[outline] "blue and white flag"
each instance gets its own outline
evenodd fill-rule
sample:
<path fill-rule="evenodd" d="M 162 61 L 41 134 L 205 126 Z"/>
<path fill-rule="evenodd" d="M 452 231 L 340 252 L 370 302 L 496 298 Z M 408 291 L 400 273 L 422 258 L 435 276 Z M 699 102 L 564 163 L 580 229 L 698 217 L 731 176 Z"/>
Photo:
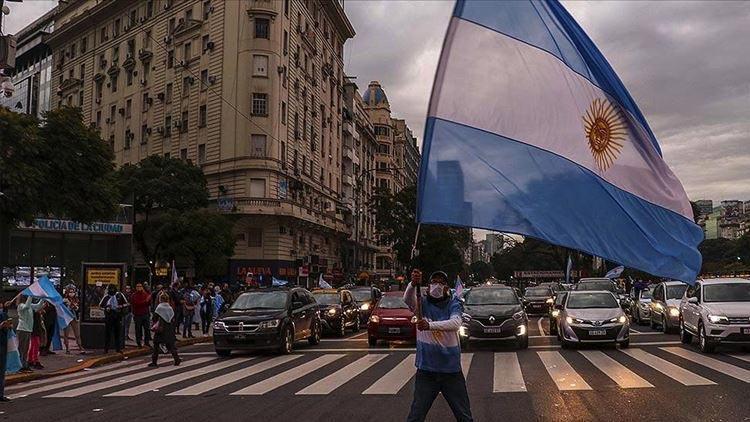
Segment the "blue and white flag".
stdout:
<path fill-rule="evenodd" d="M 332 287 L 329 283 L 325 281 L 322 272 L 319 277 L 319 282 L 318 284 L 320 288 L 327 289 L 332 289 Z"/>
<path fill-rule="evenodd" d="M 569 284 L 570 282 L 570 278 L 572 267 L 572 260 L 569 254 L 567 258 L 567 263 L 565 277 L 566 284 Z"/>
<path fill-rule="evenodd" d="M 619 266 L 609 270 L 605 276 L 605 278 L 607 278 L 612 279 L 620 277 L 620 276 L 623 272 L 625 268 L 624 266 Z"/>
<path fill-rule="evenodd" d="M 290 283 L 286 280 L 283 280 L 277 279 L 274 277 L 272 277 L 272 286 L 275 287 L 281 287 L 286 286 Z"/>
<path fill-rule="evenodd" d="M 458 299 L 462 297 L 463 291 L 463 285 L 459 275 L 457 275 L 457 278 L 455 284 L 454 298 Z"/>
<path fill-rule="evenodd" d="M 6 362 L 6 366 L 5 370 L 6 374 L 10 374 L 18 372 L 22 367 L 22 365 L 18 348 L 18 340 L 14 330 L 8 328 L 7 333 L 7 343 Z"/>
<path fill-rule="evenodd" d="M 704 237 L 701 228 L 694 223 L 691 205 L 679 180 L 666 165 L 655 137 L 631 96 L 599 50 L 558 1 L 458 1 L 451 19 L 438 66 L 427 118 L 419 180 L 417 220 L 421 223 L 464 226 L 525 235 L 601 257 L 660 276 L 693 283 L 702 264 L 697 247 Z"/>
<path fill-rule="evenodd" d="M 174 287 L 179 281 L 179 279 L 176 268 L 175 262 L 173 259 L 171 269 L 171 286 Z"/>
<path fill-rule="evenodd" d="M 55 308 L 57 315 L 57 327 L 62 330 L 66 328 L 75 317 L 72 311 L 63 303 L 63 298 L 46 275 L 41 277 L 35 282 L 21 292 L 22 295 L 43 299 L 51 303 Z"/>

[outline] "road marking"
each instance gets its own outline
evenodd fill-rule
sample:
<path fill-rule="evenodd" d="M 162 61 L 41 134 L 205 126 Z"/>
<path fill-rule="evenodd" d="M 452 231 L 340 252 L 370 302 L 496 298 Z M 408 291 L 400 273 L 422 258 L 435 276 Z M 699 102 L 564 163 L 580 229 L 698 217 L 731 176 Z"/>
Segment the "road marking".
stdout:
<path fill-rule="evenodd" d="M 620 363 L 604 353 L 600 351 L 592 350 L 582 350 L 578 352 L 581 354 L 602 372 L 618 384 L 622 388 L 651 388 L 655 386 L 630 370 Z"/>
<path fill-rule="evenodd" d="M 474 353 L 462 353 L 461 356 L 461 361 L 460 361 L 464 378 L 467 379 L 469 371 L 472 361 Z"/>
<path fill-rule="evenodd" d="M 357 337 L 366 336 L 368 334 L 367 331 L 364 331 L 364 332 L 356 334 L 346 338 L 345 340 L 359 338 Z"/>
<path fill-rule="evenodd" d="M 152 391 L 186 380 L 197 377 L 251 360 L 252 358 L 243 360 L 235 360 L 229 359 L 194 370 L 159 379 L 143 384 L 105 395 L 104 397 L 130 397 L 135 396 Z"/>
<path fill-rule="evenodd" d="M 708 357 L 701 354 L 678 347 L 664 347 L 660 349 L 688 360 L 745 382 L 750 384 L 750 371 L 722 361 L 717 359 Z"/>
<path fill-rule="evenodd" d="M 750 362 L 750 354 L 745 355 L 737 354 L 729 354 L 728 356 L 748 362 Z"/>
<path fill-rule="evenodd" d="M 349 381 L 388 356 L 387 354 L 369 354 L 342 368 L 330 375 L 320 380 L 297 392 L 296 395 L 322 395 L 329 394 L 337 388 Z"/>
<path fill-rule="evenodd" d="M 334 348 L 297 350 L 294 351 L 294 353 L 311 353 L 324 352 L 328 353 L 347 352 L 400 352 L 398 351 L 411 352 L 416 351 L 416 348 L 412 347 L 408 348 L 342 348 L 338 349 Z"/>
<path fill-rule="evenodd" d="M 90 371 L 78 372 L 63 376 L 55 377 L 51 380 L 40 380 L 9 387 L 6 387 L 6 391 L 14 391 L 25 390 L 20 394 L 14 396 L 16 397 L 23 397 L 37 393 L 47 391 L 77 384 L 92 380 L 115 375 L 137 369 L 139 365 L 145 363 L 145 361 L 125 361 L 114 364 L 103 366 Z M 124 367 L 128 367 L 112 371 L 112 369 Z"/>
<path fill-rule="evenodd" d="M 656 370 L 680 383 L 687 386 L 706 385 L 715 385 L 714 382 L 661 358 L 647 352 L 642 349 L 620 349 L 620 351 L 640 362 Z"/>
<path fill-rule="evenodd" d="M 513 352 L 507 352 L 501 353 L 494 353 L 493 393 L 506 392 L 526 392 L 527 390 L 518 359 L 517 354 Z"/>
<path fill-rule="evenodd" d="M 664 333 L 660 332 L 632 332 L 629 334 L 641 336 L 644 335 L 664 335 Z"/>
<path fill-rule="evenodd" d="M 123 384 L 174 371 L 191 366 L 204 363 L 212 359 L 210 358 L 198 358 L 183 362 L 181 366 L 163 366 L 155 369 L 145 368 L 139 372 L 122 377 L 122 378 L 110 380 L 88 385 L 73 389 L 64 391 L 46 396 L 46 398 L 63 398 L 78 397 L 82 395 L 101 390 L 114 387 L 118 384 Z"/>
<path fill-rule="evenodd" d="M 651 346 L 670 345 L 677 345 L 682 343 L 679 341 L 657 341 L 655 342 L 640 342 L 630 343 L 630 346 Z"/>
<path fill-rule="evenodd" d="M 539 331 L 543 337 L 544 335 L 545 337 L 545 332 L 543 328 L 542 322 L 542 318 L 540 316 L 539 319 L 537 321 Z"/>
<path fill-rule="evenodd" d="M 261 395 L 294 381 L 308 374 L 345 356 L 344 354 L 327 354 L 293 368 L 274 376 L 234 392 L 229 395 Z"/>
<path fill-rule="evenodd" d="M 556 384 L 559 390 L 567 391 L 568 390 L 591 390 L 591 388 L 585 381 L 562 356 L 558 351 L 541 351 L 537 353 L 550 376 Z"/>
<path fill-rule="evenodd" d="M 345 342 L 343 343 L 355 341 L 356 342 L 362 342 L 367 341 L 367 339 L 347 338 L 341 338 L 339 339 L 322 339 L 319 341 L 324 342 Z"/>
<path fill-rule="evenodd" d="M 558 336 L 552 335 L 530 335 L 527 337 L 532 338 L 555 338 Z"/>
<path fill-rule="evenodd" d="M 396 366 L 368 388 L 361 394 L 387 394 L 394 395 L 398 393 L 405 384 L 409 382 L 416 372 L 414 368 L 416 355 L 411 353 Z"/>
<path fill-rule="evenodd" d="M 643 334 L 644 334 L 643 332 L 636 330 L 632 328 L 630 328 L 630 330 L 632 333 Z"/>
<path fill-rule="evenodd" d="M 287 355 L 272 358 L 224 375 L 216 377 L 174 392 L 167 394 L 167 396 L 195 396 L 232 383 L 294 360 L 303 356 L 301 355 Z"/>
<path fill-rule="evenodd" d="M 552 344 L 550 345 L 540 345 L 528 346 L 529 349 L 541 349 L 556 348 L 560 348 L 562 347 L 558 344 Z"/>

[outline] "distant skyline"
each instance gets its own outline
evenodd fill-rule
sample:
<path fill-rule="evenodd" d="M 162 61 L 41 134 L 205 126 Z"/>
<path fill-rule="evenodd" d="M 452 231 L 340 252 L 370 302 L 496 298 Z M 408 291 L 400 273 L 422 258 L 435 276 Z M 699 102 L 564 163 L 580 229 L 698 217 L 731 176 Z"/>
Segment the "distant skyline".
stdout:
<path fill-rule="evenodd" d="M 750 2 L 684 1 L 565 1 L 564 5 L 588 33 L 614 67 L 645 115 L 662 147 L 665 160 L 682 182 L 690 200 L 711 199 L 716 203 L 727 199 L 750 200 L 750 82 L 747 76 L 750 68 Z M 346 0 L 345 8 L 357 34 L 345 47 L 345 72 L 355 77 L 361 92 L 372 79 L 380 81 L 389 98 L 394 116 L 404 118 L 421 142 L 428 99 L 441 45 L 453 5 L 453 1 L 366 1 Z M 13 34 L 55 6 L 56 2 L 39 0 L 20 3 L 5 3 L 12 13 L 4 18 L 2 31 Z"/>

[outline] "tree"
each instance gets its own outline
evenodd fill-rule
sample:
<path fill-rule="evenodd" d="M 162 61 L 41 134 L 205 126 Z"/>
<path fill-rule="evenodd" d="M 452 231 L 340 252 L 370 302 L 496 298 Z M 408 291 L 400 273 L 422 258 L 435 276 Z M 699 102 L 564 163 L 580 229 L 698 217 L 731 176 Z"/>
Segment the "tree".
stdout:
<path fill-rule="evenodd" d="M 452 274 L 457 274 L 464 269 L 463 252 L 471 243 L 471 231 L 467 229 L 451 227 L 430 225 L 421 225 L 417 247 L 420 254 L 411 261 L 411 251 L 417 228 L 416 217 L 416 186 L 412 185 L 395 194 L 383 189 L 378 190 L 373 201 L 376 216 L 377 228 L 382 243 L 391 245 L 396 254 L 397 260 L 403 263 L 408 263 L 427 272 L 442 270 Z"/>
<path fill-rule="evenodd" d="M 480 282 L 485 280 L 491 277 L 494 273 L 494 269 L 491 264 L 487 263 L 483 261 L 475 261 L 470 265 L 469 269 L 475 280 Z"/>

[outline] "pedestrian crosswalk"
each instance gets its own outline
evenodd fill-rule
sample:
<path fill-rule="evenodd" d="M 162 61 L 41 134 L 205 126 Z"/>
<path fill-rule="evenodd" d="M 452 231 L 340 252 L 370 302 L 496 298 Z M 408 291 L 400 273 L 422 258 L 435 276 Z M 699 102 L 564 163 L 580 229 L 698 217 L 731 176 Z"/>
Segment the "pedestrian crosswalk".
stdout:
<path fill-rule="evenodd" d="M 414 379 L 416 354 L 397 350 L 370 352 L 366 349 L 355 352 L 294 354 L 283 356 L 245 356 L 223 359 L 212 356 L 190 356 L 179 366 L 165 365 L 158 368 L 145 368 L 146 361 L 129 361 L 90 371 L 65 376 L 56 381 L 36 382 L 9 388 L 12 398 L 32 397 L 55 398 L 100 397 L 110 398 L 139 396 L 147 393 L 170 397 L 211 395 L 252 396 L 279 394 L 297 396 L 323 396 L 335 394 L 369 396 L 392 396 L 402 393 Z M 470 390 L 487 389 L 486 394 L 515 394 L 534 393 L 548 387 L 564 391 L 586 391 L 600 388 L 647 389 L 669 384 L 691 388 L 733 383 L 750 384 L 750 357 L 746 354 L 704 355 L 686 347 L 663 347 L 593 350 L 542 350 L 536 351 L 463 353 L 461 359 L 463 372 Z"/>

